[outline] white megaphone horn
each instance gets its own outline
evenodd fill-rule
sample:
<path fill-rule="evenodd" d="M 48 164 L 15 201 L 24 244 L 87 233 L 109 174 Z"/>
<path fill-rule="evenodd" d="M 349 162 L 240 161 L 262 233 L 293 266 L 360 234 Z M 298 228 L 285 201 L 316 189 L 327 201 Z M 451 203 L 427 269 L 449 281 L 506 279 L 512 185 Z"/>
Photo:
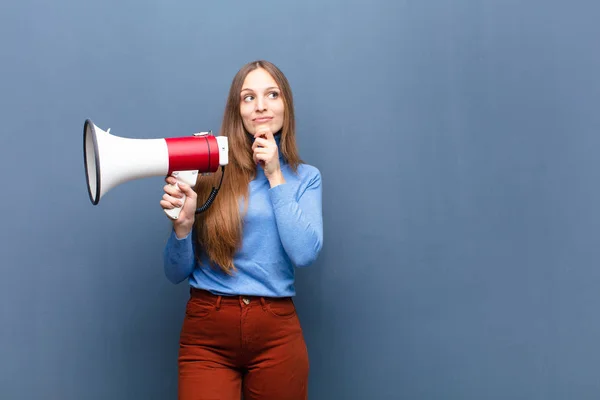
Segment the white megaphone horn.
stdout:
<path fill-rule="evenodd" d="M 224 174 L 224 166 L 228 164 L 228 138 L 223 136 L 216 137 L 210 132 L 203 132 L 184 137 L 152 139 L 136 139 L 117 137 L 97 127 L 91 120 L 87 119 L 84 124 L 83 134 L 84 160 L 89 197 L 93 205 L 97 205 L 102 197 L 115 186 L 131 180 L 155 176 L 166 176 L 171 174 L 192 187 L 195 186 L 198 174 L 215 173 L 221 165 Z M 218 188 L 214 188 L 206 202 L 195 212 L 202 212 L 210 206 L 220 187 L 220 183 Z M 182 207 L 164 211 L 171 219 L 177 219 Z"/>

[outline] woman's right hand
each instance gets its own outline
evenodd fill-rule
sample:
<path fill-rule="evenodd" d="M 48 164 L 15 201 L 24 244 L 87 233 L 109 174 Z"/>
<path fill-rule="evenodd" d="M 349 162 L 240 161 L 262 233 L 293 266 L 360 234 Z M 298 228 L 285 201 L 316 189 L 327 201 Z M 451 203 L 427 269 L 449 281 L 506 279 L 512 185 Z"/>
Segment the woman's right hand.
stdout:
<path fill-rule="evenodd" d="M 178 182 L 176 178 L 170 175 L 165 178 L 166 184 L 163 189 L 165 193 L 161 199 L 160 204 L 163 209 L 171 209 L 182 206 L 180 213 L 177 219 L 173 220 L 173 227 L 178 238 L 182 238 L 188 235 L 192 230 L 195 219 L 195 214 L 197 203 L 197 194 L 190 186 L 182 182 Z M 185 202 L 182 202 L 182 195 L 186 195 Z"/>

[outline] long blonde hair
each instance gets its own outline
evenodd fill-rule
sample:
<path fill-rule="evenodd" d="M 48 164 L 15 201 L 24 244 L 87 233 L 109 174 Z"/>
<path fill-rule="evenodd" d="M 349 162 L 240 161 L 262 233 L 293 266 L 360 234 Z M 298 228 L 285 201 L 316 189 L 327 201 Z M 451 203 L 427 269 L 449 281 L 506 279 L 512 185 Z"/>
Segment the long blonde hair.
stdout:
<path fill-rule="evenodd" d="M 261 68 L 267 71 L 273 78 L 281 90 L 281 96 L 284 103 L 284 117 L 279 150 L 284 159 L 294 172 L 302 161 L 298 154 L 295 135 L 295 119 L 292 92 L 287 79 L 280 69 L 268 61 L 258 60 L 246 64 L 237 72 L 231 84 L 224 112 L 220 134 L 228 137 L 229 151 L 229 162 L 225 169 L 222 186 L 211 207 L 203 213 L 196 215 L 195 223 L 196 239 L 196 254 L 199 261 L 202 254 L 207 255 L 211 265 L 220 267 L 226 274 L 231 274 L 236 268 L 233 262 L 235 253 L 241 245 L 243 230 L 243 214 L 247 211 L 249 182 L 255 177 L 256 167 L 252 157 L 252 136 L 245 130 L 240 113 L 241 91 L 246 77 L 251 71 Z M 217 186 L 222 173 L 218 172 L 212 175 L 199 177 L 195 190 L 198 194 L 198 206 L 202 205 L 208 196 L 212 188 Z M 240 200 L 244 200 L 244 209 L 240 210 Z"/>

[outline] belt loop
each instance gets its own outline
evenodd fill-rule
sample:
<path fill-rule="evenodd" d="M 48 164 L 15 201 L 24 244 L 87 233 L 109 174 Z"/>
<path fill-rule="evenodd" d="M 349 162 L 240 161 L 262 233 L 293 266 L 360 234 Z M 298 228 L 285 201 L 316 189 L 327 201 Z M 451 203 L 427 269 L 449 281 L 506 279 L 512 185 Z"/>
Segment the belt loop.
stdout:
<path fill-rule="evenodd" d="M 220 294 L 217 298 L 216 306 L 216 310 L 219 310 L 220 309 L 222 296 Z"/>
<path fill-rule="evenodd" d="M 265 297 L 260 297 L 260 299 L 263 310 L 266 310 L 266 302 L 264 298 Z"/>

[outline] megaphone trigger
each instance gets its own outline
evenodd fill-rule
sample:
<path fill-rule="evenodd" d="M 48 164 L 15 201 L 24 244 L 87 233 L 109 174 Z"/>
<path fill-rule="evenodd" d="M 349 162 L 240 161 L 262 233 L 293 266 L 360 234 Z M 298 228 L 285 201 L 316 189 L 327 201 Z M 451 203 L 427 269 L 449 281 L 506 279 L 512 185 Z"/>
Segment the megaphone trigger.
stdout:
<path fill-rule="evenodd" d="M 192 171 L 174 171 L 171 175 L 177 178 L 177 182 L 182 182 L 188 185 L 193 189 L 196 184 L 198 175 L 198 171 L 194 170 Z M 168 217 L 174 220 L 177 219 L 181 211 L 182 207 L 178 207 L 171 209 L 163 209 Z M 186 198 L 185 193 L 181 199 L 182 203 L 185 203 Z"/>

